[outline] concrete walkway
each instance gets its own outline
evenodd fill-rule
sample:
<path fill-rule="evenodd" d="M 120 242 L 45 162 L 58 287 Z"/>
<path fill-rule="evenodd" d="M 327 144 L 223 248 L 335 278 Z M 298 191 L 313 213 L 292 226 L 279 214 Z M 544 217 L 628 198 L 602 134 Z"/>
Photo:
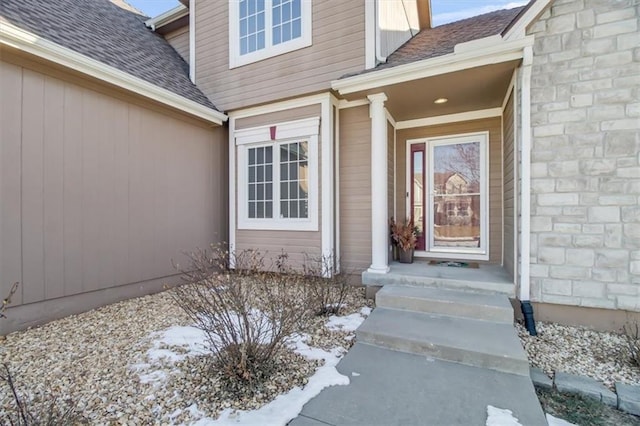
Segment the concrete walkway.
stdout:
<path fill-rule="evenodd" d="M 413 286 L 385 285 L 376 295 L 376 308 L 356 332 L 356 343 L 337 367 L 340 373 L 349 377 L 352 382 L 347 386 L 337 386 L 326 389 L 304 406 L 300 416 L 291 425 L 405 425 L 484 426 L 487 419 L 487 405 L 510 410 L 523 426 L 547 425 L 530 377 L 528 360 L 513 326 L 513 309 L 506 294 L 489 290 L 484 283 L 476 281 L 456 281 L 454 290 L 450 282 L 426 281 L 423 275 Z M 471 288 L 482 292 L 461 290 Z"/>
<path fill-rule="evenodd" d="M 488 405 L 512 411 L 521 424 L 526 426 L 547 425 L 544 414 L 539 404 L 530 377 L 439 360 L 420 355 L 401 352 L 361 343 L 356 343 L 337 367 L 340 373 L 349 377 L 351 382 L 348 386 L 336 386 L 325 389 L 315 398 L 305 405 L 299 417 L 289 423 L 293 426 L 314 425 L 433 425 L 452 426 L 456 425 L 485 426 Z"/>

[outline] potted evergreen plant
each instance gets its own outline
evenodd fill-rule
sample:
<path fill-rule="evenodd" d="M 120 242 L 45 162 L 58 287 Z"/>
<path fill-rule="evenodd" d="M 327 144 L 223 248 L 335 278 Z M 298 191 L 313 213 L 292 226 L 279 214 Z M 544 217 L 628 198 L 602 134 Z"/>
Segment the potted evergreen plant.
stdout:
<path fill-rule="evenodd" d="M 393 242 L 398 248 L 400 263 L 412 263 L 414 250 L 416 246 L 417 240 L 416 228 L 410 218 L 401 223 L 396 221 L 392 218 L 390 221 L 391 237 Z"/>

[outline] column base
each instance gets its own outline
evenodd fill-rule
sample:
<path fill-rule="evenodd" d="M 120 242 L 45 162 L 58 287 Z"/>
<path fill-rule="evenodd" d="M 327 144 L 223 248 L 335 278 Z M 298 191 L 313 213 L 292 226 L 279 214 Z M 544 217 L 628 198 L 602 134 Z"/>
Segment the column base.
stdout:
<path fill-rule="evenodd" d="M 367 270 L 368 273 L 385 274 L 387 274 L 390 270 L 389 266 L 379 267 L 374 267 L 372 264 Z"/>

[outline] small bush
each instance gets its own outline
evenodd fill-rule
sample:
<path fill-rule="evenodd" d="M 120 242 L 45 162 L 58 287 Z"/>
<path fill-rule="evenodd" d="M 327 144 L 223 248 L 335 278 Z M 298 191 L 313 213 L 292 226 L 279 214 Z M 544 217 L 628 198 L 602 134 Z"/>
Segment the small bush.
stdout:
<path fill-rule="evenodd" d="M 623 334 L 625 337 L 628 345 L 627 352 L 633 363 L 639 367 L 640 367 L 640 326 L 637 322 L 629 323 L 623 325 Z"/>
<path fill-rule="evenodd" d="M 0 375 L 0 380 L 13 397 L 13 411 L 6 412 L 2 413 L 2 423 L 14 426 L 62 426 L 84 424 L 88 424 L 85 418 L 78 413 L 77 414 L 76 405 L 72 400 L 62 400 L 49 394 L 47 394 L 45 399 L 38 402 L 27 402 L 25 397 L 20 395 L 16 385 L 15 380 L 7 364 L 3 364 L 3 371 Z"/>
<path fill-rule="evenodd" d="M 344 273 L 338 273 L 337 268 L 337 262 L 333 256 L 326 256 L 322 255 L 317 257 L 306 256 L 303 268 L 303 272 L 305 277 L 305 281 L 309 287 L 309 291 L 311 298 L 311 308 L 316 316 L 325 315 L 337 314 L 342 307 L 348 294 L 350 287 L 348 280 L 348 274 Z"/>
<path fill-rule="evenodd" d="M 172 294 L 176 302 L 205 334 L 213 359 L 213 366 L 222 377 L 227 390 L 247 392 L 258 388 L 260 383 L 267 379 L 273 370 L 278 351 L 285 346 L 287 337 L 303 330 L 309 318 L 307 287 L 300 283 L 300 275 L 269 272 L 274 270 L 289 271 L 286 255 L 281 255 L 274 264 L 267 264 L 263 255 L 259 251 L 245 250 L 232 253 L 224 246 L 213 246 L 208 250 L 199 250 L 189 254 L 189 268 L 180 271 L 186 284 L 175 288 Z M 228 268 L 232 262 L 235 269 Z"/>

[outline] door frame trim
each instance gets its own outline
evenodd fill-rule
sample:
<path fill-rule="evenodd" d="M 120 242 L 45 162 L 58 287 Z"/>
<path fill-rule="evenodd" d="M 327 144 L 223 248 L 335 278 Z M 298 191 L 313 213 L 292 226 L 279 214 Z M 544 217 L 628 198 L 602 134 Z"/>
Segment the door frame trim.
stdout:
<path fill-rule="evenodd" d="M 481 135 L 484 139 L 484 147 L 481 151 L 481 174 L 481 210 L 482 214 L 481 221 L 481 237 L 483 233 L 485 242 L 483 252 L 468 252 L 457 250 L 415 251 L 415 257 L 432 258 L 489 261 L 490 247 L 489 192 L 490 160 L 489 156 L 490 148 L 490 135 L 488 131 L 463 133 L 411 139 L 406 139 L 405 170 L 405 205 L 408 218 L 411 213 L 411 174 L 410 166 L 411 162 L 411 148 L 413 144 L 425 143 L 425 168 L 423 172 L 426 180 L 431 173 L 431 142 L 452 139 L 472 138 Z M 427 194 L 432 192 L 432 182 L 427 182 L 427 188 L 424 188 L 425 199 L 423 203 L 424 213 L 428 213 L 429 217 L 425 221 L 425 232 L 429 232 L 426 242 L 426 248 L 430 247 L 431 233 L 429 228 L 432 221 L 432 206 L 428 203 Z"/>

